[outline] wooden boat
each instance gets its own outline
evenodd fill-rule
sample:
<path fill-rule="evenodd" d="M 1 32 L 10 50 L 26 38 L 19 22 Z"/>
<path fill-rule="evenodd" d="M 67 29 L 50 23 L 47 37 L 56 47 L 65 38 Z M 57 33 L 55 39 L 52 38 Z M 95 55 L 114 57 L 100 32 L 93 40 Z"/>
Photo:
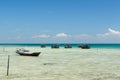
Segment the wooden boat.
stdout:
<path fill-rule="evenodd" d="M 31 52 L 28 50 L 23 49 L 20 49 L 16 50 L 16 53 L 23 56 L 40 56 L 38 55 L 42 52 Z"/>
<path fill-rule="evenodd" d="M 59 48 L 59 45 L 55 44 L 50 47 L 52 48 Z"/>
<path fill-rule="evenodd" d="M 45 48 L 47 46 L 43 44 L 42 43 L 41 48 Z"/>
<path fill-rule="evenodd" d="M 84 45 L 80 45 L 77 47 L 84 49 L 90 49 L 90 46 L 86 44 L 82 44 Z"/>
<path fill-rule="evenodd" d="M 73 47 L 69 44 L 67 44 L 67 46 L 66 44 L 64 48 L 71 48 Z"/>

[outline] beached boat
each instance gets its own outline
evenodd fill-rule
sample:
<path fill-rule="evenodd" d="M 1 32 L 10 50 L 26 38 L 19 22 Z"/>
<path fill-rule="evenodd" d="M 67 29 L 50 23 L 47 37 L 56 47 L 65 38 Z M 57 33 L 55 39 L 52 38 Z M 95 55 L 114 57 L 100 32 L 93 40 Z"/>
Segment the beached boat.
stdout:
<path fill-rule="evenodd" d="M 20 49 L 16 50 L 16 53 L 23 56 L 40 56 L 38 55 L 42 52 L 31 52 L 28 50 L 23 49 Z"/>

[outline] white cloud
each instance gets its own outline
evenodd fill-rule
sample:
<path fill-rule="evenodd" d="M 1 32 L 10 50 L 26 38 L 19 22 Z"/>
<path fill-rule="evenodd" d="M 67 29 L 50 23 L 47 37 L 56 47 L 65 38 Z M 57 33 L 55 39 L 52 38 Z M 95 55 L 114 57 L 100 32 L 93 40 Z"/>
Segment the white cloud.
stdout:
<path fill-rule="evenodd" d="M 31 38 L 49 38 L 50 36 L 51 35 L 42 34 L 40 35 L 34 36 Z"/>
<path fill-rule="evenodd" d="M 110 28 L 108 28 L 108 32 L 106 33 L 101 34 L 97 34 L 97 37 L 109 37 L 120 36 L 120 31 L 117 31 Z"/>
<path fill-rule="evenodd" d="M 55 35 L 55 34 L 52 36 L 44 34 L 34 36 L 31 38 L 41 38 L 41 41 L 43 39 L 47 41 L 48 42 L 49 41 L 50 42 L 54 41 L 52 42 L 58 42 L 62 43 L 67 42 L 119 42 L 120 38 L 120 31 L 115 30 L 110 28 L 108 28 L 108 31 L 102 34 L 91 35 L 87 34 L 72 35 L 71 35 L 64 33 L 59 33 Z M 19 40 L 19 37 L 18 38 Z"/>
<path fill-rule="evenodd" d="M 60 33 L 56 34 L 56 37 L 61 38 L 66 38 L 70 36 L 70 35 L 63 33 Z"/>
<path fill-rule="evenodd" d="M 110 28 L 108 29 L 109 33 L 116 35 L 120 35 L 120 31 L 118 31 L 114 30 Z"/>

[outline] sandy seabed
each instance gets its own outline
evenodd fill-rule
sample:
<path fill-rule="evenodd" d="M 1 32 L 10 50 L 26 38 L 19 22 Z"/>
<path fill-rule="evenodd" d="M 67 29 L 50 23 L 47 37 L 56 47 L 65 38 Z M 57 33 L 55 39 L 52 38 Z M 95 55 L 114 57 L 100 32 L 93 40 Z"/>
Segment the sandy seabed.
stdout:
<path fill-rule="evenodd" d="M 21 56 L 15 53 L 15 50 L 21 47 L 18 47 L 14 46 L 10 47 L 11 46 L 5 47 L 1 46 L 0 49 L 0 80 L 120 80 L 120 49 L 110 49 L 100 48 L 82 49 L 77 48 L 67 49 L 62 48 L 58 49 L 45 48 L 35 47 L 22 47 L 23 48 L 28 49 L 32 51 L 38 51 L 42 53 L 37 57 L 23 56 Z M 7 63 L 8 55 L 10 55 L 10 63 L 9 76 L 5 76 L 7 75 Z"/>

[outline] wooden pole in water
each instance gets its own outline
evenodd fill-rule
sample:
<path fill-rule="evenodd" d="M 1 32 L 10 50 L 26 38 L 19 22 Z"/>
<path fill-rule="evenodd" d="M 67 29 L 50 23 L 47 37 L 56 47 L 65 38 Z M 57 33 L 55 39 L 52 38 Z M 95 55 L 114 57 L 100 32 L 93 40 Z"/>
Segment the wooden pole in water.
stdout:
<path fill-rule="evenodd" d="M 8 55 L 8 59 L 7 66 L 7 77 L 9 74 L 9 67 L 10 55 Z"/>

